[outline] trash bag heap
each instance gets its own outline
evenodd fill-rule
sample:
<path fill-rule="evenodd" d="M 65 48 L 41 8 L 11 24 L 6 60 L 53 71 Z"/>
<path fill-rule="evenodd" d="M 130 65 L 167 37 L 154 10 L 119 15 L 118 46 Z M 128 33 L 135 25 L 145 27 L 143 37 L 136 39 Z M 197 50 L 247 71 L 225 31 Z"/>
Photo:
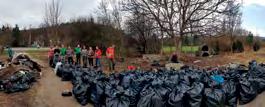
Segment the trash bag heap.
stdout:
<path fill-rule="evenodd" d="M 65 81 L 71 81 L 73 85 L 72 91 L 75 98 L 81 105 L 85 105 L 91 103 L 96 107 L 227 107 L 225 106 L 236 107 L 239 101 L 240 106 L 246 104 L 252 101 L 257 95 L 265 90 L 265 67 L 263 63 L 258 65 L 256 61 L 249 62 L 249 68 L 243 68 L 240 66 L 236 68 L 217 68 L 209 70 L 197 69 L 187 66 L 183 67 L 179 70 L 171 70 L 161 69 L 156 72 L 152 71 L 140 71 L 142 70 L 125 71 L 108 75 L 104 74 L 102 71 L 68 64 L 61 65 L 56 73 L 60 77 Z"/>
<path fill-rule="evenodd" d="M 38 63 L 30 59 L 27 55 L 23 54 L 20 54 L 13 58 L 11 63 L 5 65 L 5 68 L 1 69 L 0 72 L 0 91 L 2 91 L 6 93 L 11 93 L 23 91 L 30 89 L 30 88 L 36 80 L 40 77 L 41 67 Z"/>

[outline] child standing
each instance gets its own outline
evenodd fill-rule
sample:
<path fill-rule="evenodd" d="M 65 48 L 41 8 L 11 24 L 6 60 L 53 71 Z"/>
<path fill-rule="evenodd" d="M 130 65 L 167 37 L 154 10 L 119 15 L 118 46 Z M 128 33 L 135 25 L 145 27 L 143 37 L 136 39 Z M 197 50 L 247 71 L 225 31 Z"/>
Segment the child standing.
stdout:
<path fill-rule="evenodd" d="M 74 50 L 76 57 L 76 64 L 79 65 L 80 64 L 81 54 L 81 50 L 80 45 L 77 45 L 77 46 Z"/>
<path fill-rule="evenodd" d="M 92 47 L 89 47 L 88 54 L 88 59 L 90 67 L 93 67 L 94 66 L 93 63 L 94 52 Z"/>
<path fill-rule="evenodd" d="M 73 57 L 74 53 L 71 47 L 69 46 L 66 52 L 67 60 L 69 61 L 66 61 L 70 64 L 73 64 Z"/>
<path fill-rule="evenodd" d="M 95 57 L 96 55 L 96 67 L 101 67 L 100 59 L 102 54 L 101 48 L 100 50 L 98 46 L 96 46 Z"/>
<path fill-rule="evenodd" d="M 87 58 L 88 54 L 88 49 L 87 51 L 86 46 L 83 46 L 82 50 L 81 51 L 82 58 L 83 66 L 83 67 L 87 67 L 87 63 L 88 57 Z"/>

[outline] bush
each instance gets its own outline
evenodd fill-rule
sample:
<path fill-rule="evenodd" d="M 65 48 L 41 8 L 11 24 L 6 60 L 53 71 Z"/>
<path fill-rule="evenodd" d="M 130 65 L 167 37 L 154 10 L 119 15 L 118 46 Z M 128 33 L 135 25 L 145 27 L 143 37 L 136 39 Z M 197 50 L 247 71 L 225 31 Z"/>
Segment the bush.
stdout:
<path fill-rule="evenodd" d="M 232 48 L 234 53 L 235 52 L 239 52 L 239 53 L 244 51 L 244 47 L 242 42 L 238 40 L 235 42 L 234 41 Z"/>
<path fill-rule="evenodd" d="M 255 52 L 260 50 L 260 43 L 256 42 L 255 42 L 253 46 L 253 49 Z"/>

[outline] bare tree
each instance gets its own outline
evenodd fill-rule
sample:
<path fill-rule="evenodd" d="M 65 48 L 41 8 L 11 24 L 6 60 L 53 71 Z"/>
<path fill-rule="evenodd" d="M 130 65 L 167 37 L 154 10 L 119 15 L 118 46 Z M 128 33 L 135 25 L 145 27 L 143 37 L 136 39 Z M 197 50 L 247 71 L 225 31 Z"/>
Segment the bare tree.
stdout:
<path fill-rule="evenodd" d="M 101 0 L 100 2 L 97 10 L 96 13 L 98 17 L 98 23 L 100 23 L 104 25 L 111 25 L 111 17 L 110 13 L 111 15 L 109 8 L 108 10 L 109 2 L 106 0 Z"/>
<path fill-rule="evenodd" d="M 116 29 L 121 29 L 121 28 L 122 24 L 121 26 L 122 20 L 122 14 L 121 16 L 122 12 L 122 6 L 120 0 L 112 0 L 110 1 L 111 7 L 111 14 L 113 21 L 114 27 L 118 28 Z"/>
<path fill-rule="evenodd" d="M 227 0 L 128 0 L 124 3 L 125 5 L 124 6 L 127 11 L 131 12 L 132 9 L 136 7 L 143 10 L 145 13 L 150 19 L 155 21 L 162 31 L 166 32 L 167 34 L 173 38 L 175 37 L 179 37 L 181 39 L 176 39 L 176 45 L 179 46 L 180 41 L 185 35 L 193 33 L 205 33 L 204 29 L 205 31 L 206 29 L 211 27 L 208 26 L 213 18 L 216 18 L 217 15 L 223 13 L 227 4 Z"/>
<path fill-rule="evenodd" d="M 57 42 L 59 39 L 58 35 L 59 25 L 61 20 L 62 6 L 62 2 L 59 0 L 53 0 L 49 3 L 46 3 L 45 6 L 44 22 L 44 24 L 46 27 L 51 29 L 51 33 L 54 37 Z"/>
<path fill-rule="evenodd" d="M 237 33 L 239 33 L 241 29 L 241 23 L 242 11 L 241 13 L 242 2 L 240 2 L 233 0 L 229 0 L 228 3 L 227 7 L 226 7 L 228 11 L 226 13 L 225 11 L 225 16 L 223 22 L 224 32 L 230 37 L 231 53 L 233 50 L 233 44 L 235 41 L 236 32 Z"/>
<path fill-rule="evenodd" d="M 98 8 L 96 12 L 98 19 L 98 23 L 100 23 L 106 25 L 110 25 L 116 28 L 121 30 L 122 17 L 121 13 L 122 15 L 121 7 L 122 9 L 120 0 L 111 0 L 109 1 L 105 0 L 101 0 L 99 4 Z"/>
<path fill-rule="evenodd" d="M 135 8 L 135 11 L 132 16 L 127 18 L 125 25 L 126 23 L 126 28 L 128 33 L 137 41 L 138 48 L 140 48 L 140 51 L 144 54 L 149 52 L 148 47 L 152 45 L 152 44 L 149 43 L 150 38 L 153 38 L 153 35 L 152 37 L 155 27 L 154 23 L 155 24 L 153 20 L 149 20 L 146 16 L 141 14 L 137 8 Z"/>
<path fill-rule="evenodd" d="M 45 10 L 44 21 L 47 27 L 48 26 L 58 26 L 60 22 L 62 9 L 62 5 L 60 0 L 53 0 L 49 3 L 46 3 L 45 6 Z"/>

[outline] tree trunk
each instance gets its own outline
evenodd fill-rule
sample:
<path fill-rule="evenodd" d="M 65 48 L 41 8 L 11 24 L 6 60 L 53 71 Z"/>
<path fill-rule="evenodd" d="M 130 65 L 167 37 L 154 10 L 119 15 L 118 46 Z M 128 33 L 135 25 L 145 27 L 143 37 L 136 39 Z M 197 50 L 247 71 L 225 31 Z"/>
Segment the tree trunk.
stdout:
<path fill-rule="evenodd" d="M 234 43 L 234 38 L 232 33 L 230 34 L 230 46 L 231 46 L 231 53 L 233 53 L 233 43 Z M 232 32 L 232 31 L 231 31 Z"/>

